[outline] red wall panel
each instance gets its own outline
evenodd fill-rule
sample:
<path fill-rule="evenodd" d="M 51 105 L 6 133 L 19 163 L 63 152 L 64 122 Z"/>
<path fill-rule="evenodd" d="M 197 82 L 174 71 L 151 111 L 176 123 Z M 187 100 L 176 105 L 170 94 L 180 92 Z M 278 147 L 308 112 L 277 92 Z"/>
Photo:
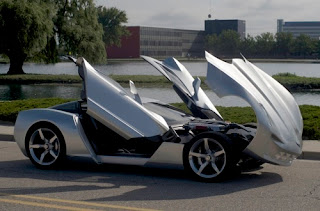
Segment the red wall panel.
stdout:
<path fill-rule="evenodd" d="M 131 35 L 127 37 L 123 37 L 121 40 L 121 47 L 112 46 L 107 48 L 107 54 L 108 58 L 139 58 L 140 56 L 140 28 L 141 27 L 138 26 L 134 27 L 127 27 L 127 28 L 131 34 Z"/>

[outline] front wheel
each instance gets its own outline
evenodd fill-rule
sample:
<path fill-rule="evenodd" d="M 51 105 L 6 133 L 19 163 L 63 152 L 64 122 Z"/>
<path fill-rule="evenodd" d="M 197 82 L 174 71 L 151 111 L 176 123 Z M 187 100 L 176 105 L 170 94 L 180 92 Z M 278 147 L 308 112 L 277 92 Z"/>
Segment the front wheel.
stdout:
<path fill-rule="evenodd" d="M 231 140 L 226 136 L 222 134 L 216 133 L 203 133 L 193 138 L 190 142 L 185 145 L 183 155 L 184 167 L 187 172 L 196 179 L 206 182 L 216 182 L 224 180 L 226 177 L 235 166 L 235 160 L 232 151 Z"/>
<path fill-rule="evenodd" d="M 26 138 L 26 149 L 28 156 L 33 164 L 39 168 L 46 169 L 55 167 L 63 161 L 65 157 L 66 153 L 65 141 L 60 131 L 54 126 L 50 124 L 44 123 L 34 125 L 31 129 L 30 129 Z"/>

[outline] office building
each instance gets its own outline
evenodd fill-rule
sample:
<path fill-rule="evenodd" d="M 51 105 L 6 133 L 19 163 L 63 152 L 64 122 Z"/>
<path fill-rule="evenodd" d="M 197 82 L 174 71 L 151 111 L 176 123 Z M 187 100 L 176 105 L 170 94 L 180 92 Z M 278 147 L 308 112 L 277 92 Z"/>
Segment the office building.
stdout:
<path fill-rule="evenodd" d="M 284 22 L 284 20 L 282 19 L 278 19 L 277 22 L 277 32 L 290 32 L 292 33 L 294 37 L 298 37 L 299 35 L 304 34 L 310 36 L 311 38 L 319 40 L 320 38 L 320 21 L 310 21 L 290 22 Z"/>
<path fill-rule="evenodd" d="M 142 26 L 128 26 L 127 28 L 131 35 L 127 37 L 122 38 L 121 47 L 111 46 L 113 47 L 108 47 L 107 52 L 108 58 L 138 58 L 142 55 L 150 56 L 159 58 L 172 57 L 191 57 L 193 58 L 204 57 L 205 43 L 205 36 L 215 33 L 219 35 L 224 30 L 234 30 L 238 32 L 241 38 L 245 38 L 245 21 L 237 20 L 205 20 L 205 31 L 201 30 L 169 29 L 171 28 L 144 27 Z"/>
<path fill-rule="evenodd" d="M 223 31 L 227 30 L 231 30 L 235 31 L 239 33 L 241 39 L 244 39 L 246 35 L 246 25 L 244 20 L 206 20 L 205 23 L 205 30 L 206 34 L 215 34 L 220 35 Z"/>
<path fill-rule="evenodd" d="M 121 47 L 109 47 L 107 50 L 108 58 L 137 58 L 141 56 L 139 55 L 144 55 L 156 57 L 167 57 L 171 56 L 178 57 L 204 57 L 204 39 L 205 35 L 204 31 L 162 28 L 136 26 L 127 27 L 131 34 L 129 37 L 122 39 Z"/>

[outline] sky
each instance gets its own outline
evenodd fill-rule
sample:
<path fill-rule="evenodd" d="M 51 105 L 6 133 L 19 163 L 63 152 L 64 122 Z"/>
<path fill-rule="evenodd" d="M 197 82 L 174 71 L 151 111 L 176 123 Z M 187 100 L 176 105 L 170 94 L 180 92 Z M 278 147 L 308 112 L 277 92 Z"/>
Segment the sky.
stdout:
<path fill-rule="evenodd" d="M 128 19 L 127 26 L 145 26 L 171 28 L 199 30 L 204 30 L 204 20 L 208 20 L 208 14 L 211 14 L 211 19 L 238 19 L 246 21 L 246 33 L 252 36 L 256 36 L 266 32 L 276 33 L 277 23 L 277 19 L 284 19 L 284 21 L 320 21 L 320 0 L 219 0 L 131 0 L 93 0 L 97 5 L 101 5 L 107 7 L 115 7 L 126 12 Z"/>

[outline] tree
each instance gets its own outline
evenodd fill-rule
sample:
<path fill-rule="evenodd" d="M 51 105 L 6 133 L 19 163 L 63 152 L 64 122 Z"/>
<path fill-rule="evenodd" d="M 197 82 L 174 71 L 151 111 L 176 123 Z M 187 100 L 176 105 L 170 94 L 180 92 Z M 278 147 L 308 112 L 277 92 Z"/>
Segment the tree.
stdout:
<path fill-rule="evenodd" d="M 227 31 L 222 31 L 222 33 L 220 34 L 218 39 L 219 45 L 218 49 L 221 54 L 224 55 L 234 55 L 239 54 L 240 35 L 235 31 L 233 30 L 225 30 Z"/>
<path fill-rule="evenodd" d="M 0 54 L 4 54 L 8 56 L 10 60 L 10 66 L 8 74 L 24 74 L 22 66 L 27 57 L 32 57 L 46 46 L 47 42 L 47 37 L 51 37 L 53 33 L 53 27 L 52 18 L 54 13 L 54 9 L 51 4 L 38 0 L 1 0 L 0 7 Z"/>
<path fill-rule="evenodd" d="M 210 52 L 216 55 L 218 54 L 218 36 L 215 34 L 211 34 L 213 35 L 207 35 L 205 38 L 205 49 Z"/>
<path fill-rule="evenodd" d="M 275 43 L 274 37 L 272 33 L 266 32 L 268 33 L 262 33 L 262 34 L 255 37 L 256 41 L 256 48 L 257 54 L 264 56 L 271 55 L 273 51 Z"/>
<path fill-rule="evenodd" d="M 256 47 L 255 43 L 256 44 L 254 37 L 253 37 L 249 35 L 248 36 L 244 38 L 244 39 L 240 41 L 240 52 L 245 56 L 251 56 L 255 54 L 256 50 L 255 47 Z"/>
<path fill-rule="evenodd" d="M 297 55 L 304 56 L 304 57 L 311 54 L 314 48 L 312 40 L 308 35 L 302 34 L 295 38 L 293 45 L 293 52 Z"/>
<path fill-rule="evenodd" d="M 32 59 L 32 61 L 40 62 L 44 62 L 48 64 L 51 63 L 56 63 L 59 61 L 58 56 L 58 49 L 55 37 L 53 34 L 51 37 L 47 37 L 47 44 L 44 49 L 37 53 Z"/>
<path fill-rule="evenodd" d="M 102 38 L 103 34 L 102 26 L 98 22 L 97 11 L 92 0 L 1 0 L 0 5 L 0 54 L 4 54 L 8 56 L 10 60 L 10 68 L 8 74 L 20 74 L 24 73 L 22 69 L 23 62 L 28 58 L 34 58 L 49 62 L 57 62 L 57 43 L 60 50 L 78 56 L 83 56 L 89 61 L 95 63 L 103 63 L 106 59 L 106 54 Z"/>
<path fill-rule="evenodd" d="M 83 56 L 89 61 L 93 63 L 102 63 L 106 61 L 106 54 L 102 38 L 103 34 L 102 26 L 98 22 L 97 10 L 92 0 L 55 0 L 56 5 L 58 9 L 57 15 L 54 21 L 56 34 L 58 35 L 59 47 L 64 49 L 65 51 L 77 56 Z"/>
<path fill-rule="evenodd" d="M 277 54 L 283 56 L 288 57 L 286 56 L 290 55 L 293 41 L 293 37 L 292 33 L 288 32 L 280 32 L 275 35 L 276 43 L 275 42 L 276 50 Z"/>
<path fill-rule="evenodd" d="M 317 54 L 317 58 L 320 59 L 320 40 L 314 40 L 315 45 L 314 43 L 315 47 L 315 54 Z"/>
<path fill-rule="evenodd" d="M 104 33 L 103 36 L 103 40 L 106 46 L 107 47 L 112 46 L 116 46 L 120 47 L 121 45 L 121 38 L 124 36 L 129 36 L 130 34 L 126 27 L 121 24 L 126 23 L 127 23 L 127 17 L 125 11 L 121 11 L 116 8 L 112 7 L 113 8 L 107 8 L 100 6 L 97 9 L 98 17 L 98 21 L 101 25 L 102 23 Z"/>

